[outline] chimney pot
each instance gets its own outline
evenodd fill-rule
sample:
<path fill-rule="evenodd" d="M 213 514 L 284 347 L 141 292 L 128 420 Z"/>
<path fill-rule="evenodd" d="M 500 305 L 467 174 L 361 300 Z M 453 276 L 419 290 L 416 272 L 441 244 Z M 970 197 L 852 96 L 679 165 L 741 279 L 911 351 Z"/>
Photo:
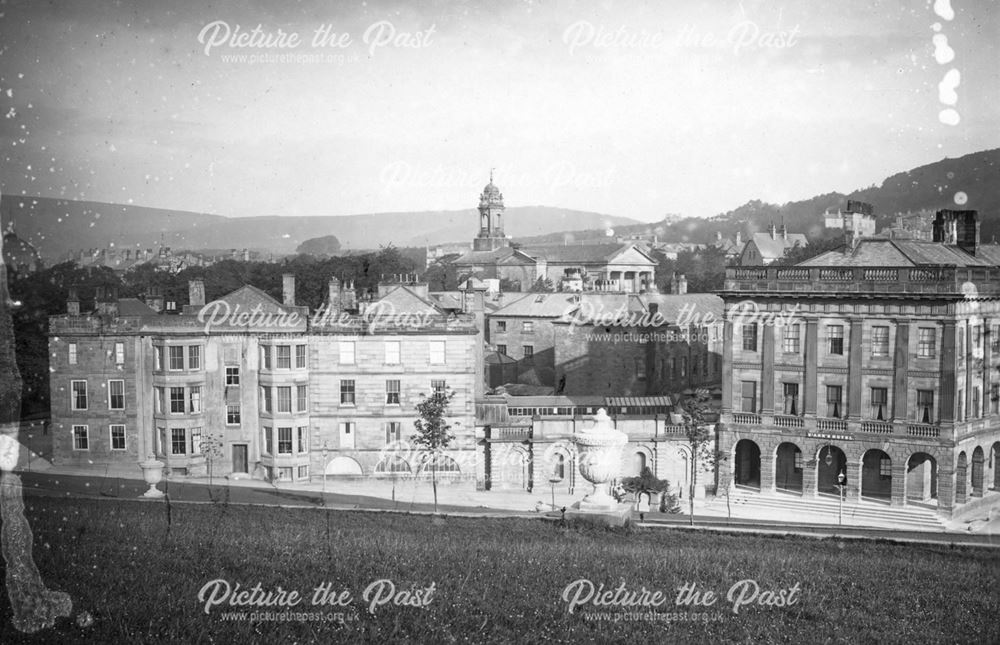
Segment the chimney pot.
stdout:
<path fill-rule="evenodd" d="M 199 278 L 189 281 L 189 304 L 193 306 L 205 306 L 205 289 L 204 280 Z"/>
<path fill-rule="evenodd" d="M 290 273 L 285 273 L 282 277 L 282 288 L 283 304 L 286 306 L 295 306 L 295 275 Z"/>

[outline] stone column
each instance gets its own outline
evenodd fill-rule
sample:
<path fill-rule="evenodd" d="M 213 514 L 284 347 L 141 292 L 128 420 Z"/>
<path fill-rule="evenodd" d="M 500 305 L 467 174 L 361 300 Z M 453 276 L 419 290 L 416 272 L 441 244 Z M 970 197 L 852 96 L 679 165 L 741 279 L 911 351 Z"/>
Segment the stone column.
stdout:
<path fill-rule="evenodd" d="M 946 516 L 950 516 L 955 504 L 955 472 L 950 469 L 941 469 L 939 463 L 937 475 L 937 489 L 938 511 Z"/>
<path fill-rule="evenodd" d="M 909 323 L 905 320 L 896 320 L 896 341 L 894 355 L 893 406 L 892 418 L 896 421 L 904 421 L 908 420 L 907 411 L 908 389 Z"/>
<path fill-rule="evenodd" d="M 862 387 L 863 345 L 862 341 L 863 329 L 863 320 L 858 318 L 850 318 L 849 354 L 848 358 L 849 366 L 848 379 L 847 416 L 847 420 L 860 421 L 863 407 Z"/>
<path fill-rule="evenodd" d="M 736 387 L 733 379 L 733 337 L 734 333 L 732 320 L 727 318 L 724 323 L 723 346 L 723 356 L 721 382 L 722 384 L 722 405 L 721 412 L 727 414 L 733 412 L 733 389 Z"/>
<path fill-rule="evenodd" d="M 766 323 L 763 327 L 761 387 L 761 414 L 769 416 L 773 415 L 775 401 L 774 390 L 775 332 L 775 326 Z"/>
<path fill-rule="evenodd" d="M 775 455 L 769 445 L 766 444 L 761 447 L 760 464 L 760 477 L 761 493 L 765 495 L 773 495 L 775 492 Z"/>
<path fill-rule="evenodd" d="M 817 416 L 817 385 L 818 343 L 818 321 L 813 319 L 806 322 L 806 331 L 804 361 L 804 396 L 803 413 L 808 416 Z"/>
<path fill-rule="evenodd" d="M 939 382 L 940 413 L 941 425 L 953 425 L 955 420 L 956 348 L 955 350 L 956 334 L 955 321 L 946 321 L 943 326 L 940 369 L 941 376 Z"/>
<path fill-rule="evenodd" d="M 817 460 L 804 460 L 803 479 L 803 498 L 816 498 L 817 494 L 818 478 L 818 469 L 819 465 Z"/>
<path fill-rule="evenodd" d="M 861 499 L 862 488 L 861 488 L 863 468 L 863 459 L 853 464 L 854 468 L 852 468 L 851 458 L 848 458 L 846 469 L 848 480 L 848 484 L 846 489 L 845 502 L 850 501 L 859 502 Z"/>
<path fill-rule="evenodd" d="M 890 502 L 892 506 L 897 506 L 901 507 L 906 505 L 905 493 L 906 477 L 907 470 L 905 461 L 900 462 L 898 459 L 893 459 L 891 469 L 891 498 Z"/>

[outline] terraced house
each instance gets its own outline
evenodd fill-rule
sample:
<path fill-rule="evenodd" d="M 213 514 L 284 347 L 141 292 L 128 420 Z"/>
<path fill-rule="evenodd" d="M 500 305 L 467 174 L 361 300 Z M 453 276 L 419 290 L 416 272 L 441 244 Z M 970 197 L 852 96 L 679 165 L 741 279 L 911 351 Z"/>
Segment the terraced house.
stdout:
<path fill-rule="evenodd" d="M 413 433 L 414 404 L 437 388 L 456 392 L 451 408 L 457 441 L 434 468 L 453 477 L 474 477 L 473 400 L 481 392 L 483 285 L 467 283 L 460 306 L 448 309 L 429 299 L 424 288 L 397 285 L 382 290 L 378 300 L 358 304 L 353 291 L 331 278 L 327 302 L 319 313 L 295 304 L 294 276 L 285 275 L 282 302 L 249 285 L 206 304 L 204 283 L 197 279 L 190 284 L 189 303 L 179 315 L 160 314 L 137 299 L 118 299 L 111 291 L 98 293 L 96 311 L 81 315 L 78 302 L 69 301 L 67 314 L 50 318 L 52 418 L 55 463 L 96 469 L 132 468 L 149 453 L 158 456 L 174 475 L 202 475 L 211 467 L 214 474 L 296 481 L 322 475 L 374 476 L 418 472 L 417 456 L 400 447 Z"/>
<path fill-rule="evenodd" d="M 878 498 L 896 506 L 912 504 L 930 505 L 946 516 L 966 508 L 1000 486 L 996 458 L 1000 445 L 1000 245 L 980 243 L 978 215 L 975 211 L 938 211 L 932 241 L 862 239 L 852 230 L 843 251 L 831 251 L 792 267 L 728 267 L 723 296 L 725 303 L 722 422 L 718 441 L 731 458 L 720 467 L 720 480 L 769 494 L 779 490 L 810 497 L 840 493 L 838 483 L 845 483 L 847 499 Z"/>

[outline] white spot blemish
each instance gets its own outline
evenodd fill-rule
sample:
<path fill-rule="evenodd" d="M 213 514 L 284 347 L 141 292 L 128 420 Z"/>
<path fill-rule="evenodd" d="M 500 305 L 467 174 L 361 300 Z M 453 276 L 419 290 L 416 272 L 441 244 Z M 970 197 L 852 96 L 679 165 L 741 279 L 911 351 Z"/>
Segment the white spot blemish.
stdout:
<path fill-rule="evenodd" d="M 953 126 L 958 124 L 960 121 L 960 115 L 955 109 L 951 108 L 943 109 L 939 114 L 939 120 L 944 124 Z"/>
<path fill-rule="evenodd" d="M 939 16 L 945 20 L 950 21 L 954 18 L 955 14 L 953 8 L 951 7 L 950 0 L 935 0 L 934 5 L 934 12 Z"/>
<path fill-rule="evenodd" d="M 946 74 L 938 86 L 939 94 L 939 101 L 946 105 L 955 105 L 959 97 L 955 91 L 961 81 L 961 77 L 960 72 L 956 69 L 952 67 Z"/>
<path fill-rule="evenodd" d="M 968 200 L 967 194 L 963 191 L 958 191 L 954 197 L 954 202 L 958 205 L 965 205 Z"/>
<path fill-rule="evenodd" d="M 935 47 L 934 56 L 937 63 L 942 65 L 951 62 L 955 57 L 955 52 L 948 44 L 947 36 L 943 34 L 936 34 L 932 37 L 932 41 Z"/>

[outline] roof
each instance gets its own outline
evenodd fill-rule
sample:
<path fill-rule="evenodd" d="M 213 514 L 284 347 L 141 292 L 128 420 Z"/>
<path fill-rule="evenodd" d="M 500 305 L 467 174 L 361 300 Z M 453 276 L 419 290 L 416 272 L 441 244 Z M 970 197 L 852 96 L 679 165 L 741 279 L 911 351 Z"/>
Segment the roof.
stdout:
<path fill-rule="evenodd" d="M 641 407 L 672 406 L 673 404 L 670 396 L 623 396 L 621 397 L 606 397 L 606 403 L 610 406 Z"/>
<path fill-rule="evenodd" d="M 423 297 L 404 285 L 396 285 L 375 302 L 386 304 L 392 313 L 440 314 L 442 310 L 432 301 Z"/>
<path fill-rule="evenodd" d="M 499 316 L 557 318 L 576 308 L 579 295 L 570 293 L 528 293 L 514 299 L 492 313 L 493 316 Z"/>
<path fill-rule="evenodd" d="M 607 262 L 626 251 L 633 249 L 647 258 L 650 263 L 657 264 L 641 246 L 633 243 L 613 243 L 611 244 L 552 245 L 535 245 L 523 247 L 519 250 L 534 258 L 540 258 L 552 263 L 596 263 Z"/>
<path fill-rule="evenodd" d="M 511 317 L 564 318 L 568 321 L 572 315 L 607 317 L 621 311 L 639 315 L 648 313 L 650 304 L 657 304 L 659 315 L 668 323 L 680 323 L 682 311 L 695 320 L 703 320 L 704 314 L 711 313 L 716 321 L 721 320 L 723 309 L 723 300 L 714 294 L 636 294 L 585 292 L 581 293 L 533 293 L 525 295 L 491 313 L 494 317 Z"/>
<path fill-rule="evenodd" d="M 763 258 L 776 259 L 783 257 L 786 251 L 796 246 L 804 246 L 808 245 L 808 240 L 804 234 L 796 234 L 788 233 L 787 237 L 777 234 L 772 238 L 769 232 L 757 232 L 752 235 L 749 241 L 755 244 Z"/>
<path fill-rule="evenodd" d="M 156 316 L 159 314 L 143 302 L 135 298 L 122 298 L 118 300 L 118 316 Z"/>
<path fill-rule="evenodd" d="M 831 266 L 862 266 L 866 267 L 883 266 L 889 267 L 930 265 L 939 266 L 977 267 L 1000 266 L 1000 245 L 981 245 L 974 256 L 956 246 L 921 240 L 864 238 L 860 240 L 854 249 L 848 254 L 842 249 L 827 252 L 796 265 L 808 267 Z"/>
<path fill-rule="evenodd" d="M 490 251 L 470 251 L 451 261 L 453 265 L 480 265 L 493 264 L 512 255 L 516 251 L 508 246 Z"/>

